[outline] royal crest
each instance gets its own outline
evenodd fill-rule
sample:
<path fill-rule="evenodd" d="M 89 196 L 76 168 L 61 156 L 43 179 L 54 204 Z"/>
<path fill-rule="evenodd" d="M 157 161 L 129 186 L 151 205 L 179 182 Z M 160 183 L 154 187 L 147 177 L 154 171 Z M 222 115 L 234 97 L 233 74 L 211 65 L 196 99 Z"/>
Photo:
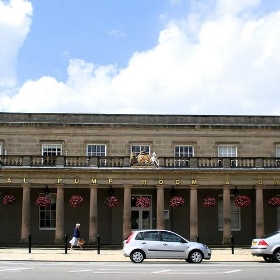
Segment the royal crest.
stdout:
<path fill-rule="evenodd" d="M 136 153 L 134 152 L 131 153 L 130 160 L 130 165 L 133 166 L 154 166 L 158 167 L 159 165 L 159 164 L 156 153 L 154 151 L 152 155 L 150 155 L 144 151 L 143 151 L 139 153 L 141 154 L 136 155 Z"/>

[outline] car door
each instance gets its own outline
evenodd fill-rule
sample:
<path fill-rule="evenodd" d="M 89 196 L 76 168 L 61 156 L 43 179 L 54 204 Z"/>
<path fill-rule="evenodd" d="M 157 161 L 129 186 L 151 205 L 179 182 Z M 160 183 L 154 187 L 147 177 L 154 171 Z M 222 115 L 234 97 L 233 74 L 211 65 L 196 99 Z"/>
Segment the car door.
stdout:
<path fill-rule="evenodd" d="M 146 253 L 146 257 L 149 258 L 161 258 L 162 253 L 161 250 L 162 249 L 159 232 L 157 231 L 152 230 L 150 231 L 145 231 L 142 233 L 143 239 L 141 243 L 142 248 Z"/>
<path fill-rule="evenodd" d="M 186 252 L 188 247 L 187 242 L 186 242 L 179 236 L 171 232 L 165 231 L 161 231 L 161 244 L 162 254 L 162 258 L 185 258 L 186 256 Z"/>

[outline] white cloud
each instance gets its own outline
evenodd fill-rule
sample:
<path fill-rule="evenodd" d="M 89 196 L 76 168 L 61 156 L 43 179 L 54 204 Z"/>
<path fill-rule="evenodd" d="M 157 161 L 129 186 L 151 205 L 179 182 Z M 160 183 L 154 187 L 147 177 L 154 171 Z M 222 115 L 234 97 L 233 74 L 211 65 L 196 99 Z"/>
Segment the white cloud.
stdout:
<path fill-rule="evenodd" d="M 0 87 L 11 87 L 15 86 L 16 82 L 16 60 L 18 52 L 24 41 L 28 33 L 31 24 L 32 6 L 30 2 L 23 0 L 11 0 L 8 2 L 0 1 L 0 65 Z"/>
<path fill-rule="evenodd" d="M 0 109 L 4 111 L 39 112 L 73 112 L 96 113 L 150 113 L 173 114 L 280 114 L 278 91 L 280 84 L 280 33 L 280 11 L 276 11 L 261 17 L 249 13 L 250 8 L 256 8 L 260 1 L 254 0 L 226 1 L 218 0 L 215 13 L 203 18 L 194 14 L 181 22 L 172 21 L 160 32 L 157 45 L 148 51 L 134 53 L 125 69 L 119 69 L 113 65 L 97 67 L 93 64 L 77 59 L 70 60 L 68 68 L 68 79 L 66 83 L 61 83 L 51 77 L 43 77 L 36 81 L 27 81 L 19 90 L 17 94 L 3 94 L 0 98 Z M 246 11 L 246 17 L 242 16 L 242 11 Z M 236 4 L 233 12 L 233 3 Z"/>

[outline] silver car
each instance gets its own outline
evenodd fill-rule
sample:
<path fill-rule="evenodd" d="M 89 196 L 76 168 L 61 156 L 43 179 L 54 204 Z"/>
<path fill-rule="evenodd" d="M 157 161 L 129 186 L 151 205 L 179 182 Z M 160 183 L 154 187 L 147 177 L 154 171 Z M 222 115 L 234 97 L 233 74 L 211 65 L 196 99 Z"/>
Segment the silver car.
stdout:
<path fill-rule="evenodd" d="M 145 259 L 184 259 L 188 262 L 195 263 L 201 263 L 203 259 L 209 260 L 211 257 L 211 250 L 205 245 L 200 243 L 194 242 L 189 241 L 181 236 L 173 232 L 166 230 L 140 230 L 131 232 L 130 236 L 123 242 L 123 248 L 122 252 L 125 257 L 130 257 L 130 260 L 135 263 L 141 263 Z"/>
<path fill-rule="evenodd" d="M 278 231 L 271 234 L 267 235 L 262 238 L 252 240 L 252 244 L 250 249 L 253 256 L 256 256 L 263 257 L 264 260 L 268 262 L 280 262 L 280 231 Z"/>

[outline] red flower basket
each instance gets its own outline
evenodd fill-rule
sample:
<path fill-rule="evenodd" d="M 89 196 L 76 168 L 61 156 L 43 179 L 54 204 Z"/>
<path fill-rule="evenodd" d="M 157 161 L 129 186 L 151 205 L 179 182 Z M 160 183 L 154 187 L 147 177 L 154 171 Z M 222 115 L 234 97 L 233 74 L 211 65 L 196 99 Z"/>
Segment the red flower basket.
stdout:
<path fill-rule="evenodd" d="M 172 207 L 176 207 L 183 206 L 185 203 L 184 199 L 181 197 L 177 196 L 173 196 L 170 200 L 169 202 L 171 206 Z"/>
<path fill-rule="evenodd" d="M 105 205 L 109 208 L 110 208 L 114 207 L 118 205 L 118 201 L 116 197 L 114 196 L 110 196 L 106 198 L 104 202 Z"/>
<path fill-rule="evenodd" d="M 216 204 L 216 199 L 212 197 L 208 197 L 204 199 L 203 202 L 203 206 L 206 207 L 214 207 Z"/>
<path fill-rule="evenodd" d="M 147 208 L 151 206 L 151 201 L 149 197 L 138 197 L 136 203 L 136 207 Z"/>
<path fill-rule="evenodd" d="M 268 200 L 268 204 L 273 207 L 279 207 L 280 205 L 280 198 L 278 197 L 273 197 Z"/>
<path fill-rule="evenodd" d="M 235 200 L 235 205 L 240 208 L 244 207 L 248 207 L 250 205 L 250 201 L 249 197 L 245 196 L 240 196 L 242 195 L 238 196 L 237 196 Z"/>
<path fill-rule="evenodd" d="M 7 205 L 11 205 L 15 204 L 16 200 L 15 196 L 13 195 L 7 195 L 3 197 L 3 204 Z"/>
<path fill-rule="evenodd" d="M 36 201 L 36 205 L 40 207 L 46 207 L 50 205 L 51 203 L 51 201 L 49 197 L 43 196 L 39 196 L 41 197 L 38 197 Z"/>
<path fill-rule="evenodd" d="M 69 201 L 70 205 L 71 206 L 75 208 L 80 207 L 84 204 L 84 200 L 83 197 L 82 197 L 78 195 L 75 195 L 71 196 L 71 197 Z"/>

